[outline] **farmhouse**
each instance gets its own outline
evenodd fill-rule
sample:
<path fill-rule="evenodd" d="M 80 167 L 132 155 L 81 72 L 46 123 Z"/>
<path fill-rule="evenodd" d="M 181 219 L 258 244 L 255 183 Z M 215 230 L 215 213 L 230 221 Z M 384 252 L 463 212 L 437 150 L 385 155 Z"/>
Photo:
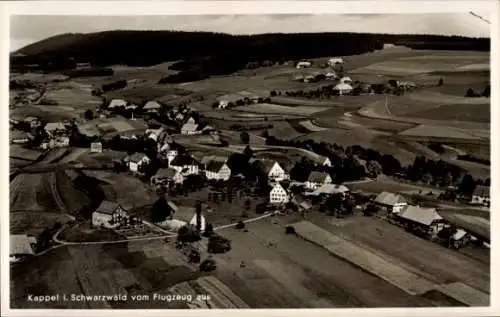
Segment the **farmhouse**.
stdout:
<path fill-rule="evenodd" d="M 200 130 L 199 132 L 198 129 L 199 125 L 194 123 L 186 123 L 182 126 L 181 130 L 181 134 L 188 135 L 192 135 L 199 134 Z"/>
<path fill-rule="evenodd" d="M 320 155 L 318 155 L 318 157 L 313 160 L 317 163 L 316 164 L 323 166 L 330 167 L 332 166 L 330 159 L 328 157 Z"/>
<path fill-rule="evenodd" d="M 102 144 L 101 142 L 92 142 L 90 146 L 90 152 L 93 153 L 102 153 L 103 149 Z"/>
<path fill-rule="evenodd" d="M 158 128 L 160 129 L 147 129 L 145 133 L 148 138 L 152 139 L 156 142 L 158 142 L 165 132 L 163 128 Z"/>
<path fill-rule="evenodd" d="M 281 181 L 289 178 L 289 176 L 286 172 L 280 165 L 277 161 L 267 160 L 259 160 L 258 163 L 262 168 L 263 172 L 267 175 L 269 180 L 272 181 L 279 182 Z"/>
<path fill-rule="evenodd" d="M 304 194 L 308 196 L 312 196 L 329 195 L 340 194 L 345 197 L 349 194 L 349 188 L 343 185 L 331 184 L 324 184 L 322 185 L 311 192 L 307 192 Z"/>
<path fill-rule="evenodd" d="M 121 99 L 114 99 L 112 100 L 111 100 L 108 106 L 108 109 L 112 109 L 120 107 L 125 107 L 127 106 L 127 102 L 125 100 Z"/>
<path fill-rule="evenodd" d="M 151 177 L 151 183 L 154 185 L 163 185 L 171 183 L 176 184 L 182 184 L 184 181 L 184 176 L 177 170 L 173 168 L 169 167 L 170 168 L 160 168 L 155 175 Z"/>
<path fill-rule="evenodd" d="M 329 66 L 333 67 L 339 64 L 343 64 L 344 62 L 345 61 L 341 58 L 337 57 L 333 58 L 330 58 L 327 63 Z"/>
<path fill-rule="evenodd" d="M 325 184 L 331 184 L 332 180 L 329 174 L 324 172 L 320 172 L 314 171 L 310 173 L 310 174 L 307 181 L 305 182 L 306 188 L 311 189 L 315 189 Z"/>
<path fill-rule="evenodd" d="M 339 83 L 332 89 L 335 91 L 340 95 L 347 95 L 353 92 L 353 88 L 350 84 L 346 83 Z"/>
<path fill-rule="evenodd" d="M 127 217 L 127 213 L 124 208 L 121 207 L 118 203 L 109 201 L 103 201 L 92 215 L 92 225 L 97 227 L 102 226 L 109 228 L 113 228 L 119 224 L 122 218 Z"/>
<path fill-rule="evenodd" d="M 170 207 L 173 212 L 172 219 L 166 220 L 165 223 L 167 226 L 174 230 L 177 230 L 184 226 L 189 225 L 195 227 L 198 222 L 198 218 L 196 214 L 196 209 L 192 207 L 180 206 L 175 205 L 173 202 L 168 202 Z M 206 227 L 206 222 L 207 224 L 206 218 L 203 212 L 201 212 L 200 217 L 200 231 L 204 231 Z"/>
<path fill-rule="evenodd" d="M 49 140 L 49 142 L 45 142 L 40 145 L 41 148 L 44 149 L 50 149 L 55 148 L 68 147 L 69 145 L 69 137 L 65 136 L 59 136 Z"/>
<path fill-rule="evenodd" d="M 185 176 L 193 174 L 199 174 L 199 165 L 197 161 L 195 159 L 188 155 L 178 155 L 169 163 L 170 167 L 176 170 Z"/>
<path fill-rule="evenodd" d="M 157 112 L 160 108 L 161 110 L 161 105 L 156 101 L 149 101 L 144 105 L 143 110 L 147 112 Z"/>
<path fill-rule="evenodd" d="M 480 205 L 489 206 L 490 202 L 490 188 L 486 186 L 478 185 L 475 189 L 470 204 L 476 205 Z"/>
<path fill-rule="evenodd" d="M 421 233 L 427 236 L 435 236 L 440 230 L 444 228 L 445 223 L 443 219 L 437 212 L 435 208 L 424 208 L 416 206 L 409 205 L 402 208 L 401 212 L 399 213 L 398 218 L 403 225 L 407 228 L 417 233 Z"/>
<path fill-rule="evenodd" d="M 211 161 L 207 166 L 205 170 L 205 174 L 207 178 L 208 179 L 221 180 L 226 181 L 230 178 L 231 174 L 231 170 L 230 169 L 225 162 L 223 162 Z"/>
<path fill-rule="evenodd" d="M 34 245 L 36 245 L 36 239 L 27 235 L 19 234 L 21 235 L 10 235 L 10 248 L 9 252 L 10 258 L 10 262 L 16 262 L 20 261 L 24 258 L 35 254 L 34 249 Z"/>
<path fill-rule="evenodd" d="M 146 155 L 142 153 L 134 153 L 134 154 L 125 158 L 125 161 L 131 172 L 138 172 L 140 167 L 145 164 L 149 164 L 151 162 L 150 158 Z"/>
<path fill-rule="evenodd" d="M 399 213 L 404 207 L 408 205 L 405 199 L 401 195 L 383 191 L 374 199 L 374 203 L 379 207 L 385 210 L 390 213 Z"/>
<path fill-rule="evenodd" d="M 341 78 L 340 81 L 341 84 L 352 84 L 352 82 L 353 82 L 351 78 L 347 76 L 345 76 Z"/>
<path fill-rule="evenodd" d="M 58 136 L 66 135 L 68 133 L 68 129 L 67 128 L 63 123 L 59 122 L 55 122 L 51 123 L 47 123 L 44 128 L 45 132 L 48 134 L 49 138 L 54 138 Z"/>
<path fill-rule="evenodd" d="M 269 200 L 271 204 L 284 204 L 288 202 L 290 198 L 288 193 L 280 183 L 276 183 L 272 189 L 271 190 L 269 196 Z"/>
<path fill-rule="evenodd" d="M 297 69 L 304 68 L 308 68 L 312 66 L 312 63 L 308 61 L 301 61 L 297 63 L 296 66 Z"/>

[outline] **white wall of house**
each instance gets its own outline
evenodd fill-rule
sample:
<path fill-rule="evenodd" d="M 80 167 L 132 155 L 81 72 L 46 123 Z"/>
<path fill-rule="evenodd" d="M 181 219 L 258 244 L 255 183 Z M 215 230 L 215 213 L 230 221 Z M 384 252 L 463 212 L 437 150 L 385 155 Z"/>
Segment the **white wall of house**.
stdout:
<path fill-rule="evenodd" d="M 273 188 L 270 192 L 269 196 L 269 200 L 271 204 L 280 204 L 287 203 L 289 200 L 289 196 L 285 189 L 282 186 L 278 184 L 273 187 Z"/>
<path fill-rule="evenodd" d="M 194 174 L 195 175 L 199 174 L 199 167 L 196 165 L 187 165 L 181 166 L 171 165 L 170 167 L 181 173 L 185 176 Z"/>
<path fill-rule="evenodd" d="M 176 150 L 168 150 L 167 154 L 167 158 L 169 165 L 171 161 L 178 155 L 178 151 Z"/>
<path fill-rule="evenodd" d="M 488 197 L 484 197 L 475 195 L 473 195 L 470 204 L 479 205 L 489 205 L 490 203 L 490 199 Z"/>
<path fill-rule="evenodd" d="M 330 176 L 328 175 L 322 183 L 316 182 L 307 181 L 306 180 L 305 185 L 307 189 L 312 189 L 312 190 L 316 189 L 325 184 L 331 184 L 332 182 L 332 180 Z"/>
<path fill-rule="evenodd" d="M 277 181 L 281 181 L 286 179 L 289 177 L 288 176 L 284 169 L 283 169 L 276 161 L 268 174 L 268 178 L 271 180 Z"/>

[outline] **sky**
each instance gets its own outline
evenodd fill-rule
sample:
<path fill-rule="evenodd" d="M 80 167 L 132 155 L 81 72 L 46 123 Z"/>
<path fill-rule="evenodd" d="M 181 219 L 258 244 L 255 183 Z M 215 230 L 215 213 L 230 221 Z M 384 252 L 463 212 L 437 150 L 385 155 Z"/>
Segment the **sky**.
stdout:
<path fill-rule="evenodd" d="M 10 17 L 10 51 L 16 50 L 24 46 L 51 36 L 64 33 L 86 33 L 109 30 L 125 29 L 130 30 L 170 30 L 193 31 L 210 31 L 237 34 L 282 33 L 313 32 L 360 32 L 383 33 L 459 35 L 477 37 L 490 37 L 489 24 L 467 13 L 437 13 L 435 14 L 344 14 L 340 15 L 328 14 L 317 15 L 305 14 L 230 15 L 140 16 L 82 16 L 14 15 Z"/>

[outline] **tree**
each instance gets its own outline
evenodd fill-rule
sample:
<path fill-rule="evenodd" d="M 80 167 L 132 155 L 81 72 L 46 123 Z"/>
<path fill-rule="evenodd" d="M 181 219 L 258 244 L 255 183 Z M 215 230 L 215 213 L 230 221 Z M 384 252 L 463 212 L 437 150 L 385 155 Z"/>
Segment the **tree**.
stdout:
<path fill-rule="evenodd" d="M 217 268 L 216 261 L 211 258 L 204 260 L 200 265 L 200 266 L 199 270 L 202 272 L 208 272 L 213 271 Z"/>
<path fill-rule="evenodd" d="M 444 79 L 442 78 L 440 78 L 438 84 L 438 86 L 442 86 L 444 83 Z"/>
<path fill-rule="evenodd" d="M 374 178 L 381 174 L 382 172 L 382 167 L 380 163 L 374 160 L 370 160 L 366 165 L 367 173 L 368 171 L 368 176 Z"/>
<path fill-rule="evenodd" d="M 196 229 L 199 233 L 201 230 L 201 216 L 202 210 L 201 212 L 202 206 L 200 201 L 197 201 L 195 206 L 196 220 Z"/>
<path fill-rule="evenodd" d="M 248 145 L 250 140 L 250 136 L 249 136 L 248 132 L 244 131 L 240 133 L 240 139 L 242 143 Z"/>
<path fill-rule="evenodd" d="M 466 97 L 476 97 L 477 95 L 475 91 L 471 88 L 467 89 L 465 96 Z"/>
<path fill-rule="evenodd" d="M 458 192 L 463 195 L 467 196 L 471 196 L 472 195 L 474 191 L 476 186 L 476 182 L 471 175 L 467 174 L 462 178 L 462 180 L 458 186 Z"/>
<path fill-rule="evenodd" d="M 91 109 L 87 109 L 84 113 L 84 118 L 89 121 L 94 119 L 94 114 L 92 110 Z"/>
<path fill-rule="evenodd" d="M 154 203 L 151 209 L 151 221 L 154 223 L 159 223 L 165 221 L 171 214 L 171 210 L 169 205 L 164 197 L 161 197 Z"/>
<path fill-rule="evenodd" d="M 225 253 L 231 250 L 231 241 L 219 235 L 215 234 L 210 237 L 207 245 L 207 249 L 208 253 Z"/>
<path fill-rule="evenodd" d="M 243 155 L 249 159 L 253 157 L 253 150 L 249 147 L 251 146 L 247 145 L 244 150 L 243 153 Z"/>
<path fill-rule="evenodd" d="M 485 97 L 490 97 L 490 85 L 487 85 L 482 93 L 482 96 Z"/>
<path fill-rule="evenodd" d="M 199 233 L 196 229 L 189 225 L 187 225 L 182 227 L 178 230 L 178 234 L 177 239 L 179 242 L 186 243 L 195 242 L 201 240 L 201 237 Z"/>
<path fill-rule="evenodd" d="M 248 199 L 247 199 L 244 204 L 244 208 L 243 210 L 242 217 L 247 218 L 248 216 L 248 212 L 250 209 L 251 205 L 251 201 Z"/>

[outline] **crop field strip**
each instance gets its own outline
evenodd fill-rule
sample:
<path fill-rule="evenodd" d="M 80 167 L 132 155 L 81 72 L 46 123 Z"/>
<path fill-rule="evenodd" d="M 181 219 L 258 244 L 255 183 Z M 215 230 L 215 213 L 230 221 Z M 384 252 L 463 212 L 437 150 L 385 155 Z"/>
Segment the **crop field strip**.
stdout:
<path fill-rule="evenodd" d="M 309 222 L 303 221 L 293 225 L 298 235 L 307 240 L 320 245 L 332 253 L 333 255 L 341 257 L 348 261 L 377 276 L 397 286 L 410 294 L 415 295 L 422 294 L 434 287 L 434 284 L 416 275 L 388 262 L 381 257 L 365 250 L 343 239 L 337 237 L 325 230 Z"/>

